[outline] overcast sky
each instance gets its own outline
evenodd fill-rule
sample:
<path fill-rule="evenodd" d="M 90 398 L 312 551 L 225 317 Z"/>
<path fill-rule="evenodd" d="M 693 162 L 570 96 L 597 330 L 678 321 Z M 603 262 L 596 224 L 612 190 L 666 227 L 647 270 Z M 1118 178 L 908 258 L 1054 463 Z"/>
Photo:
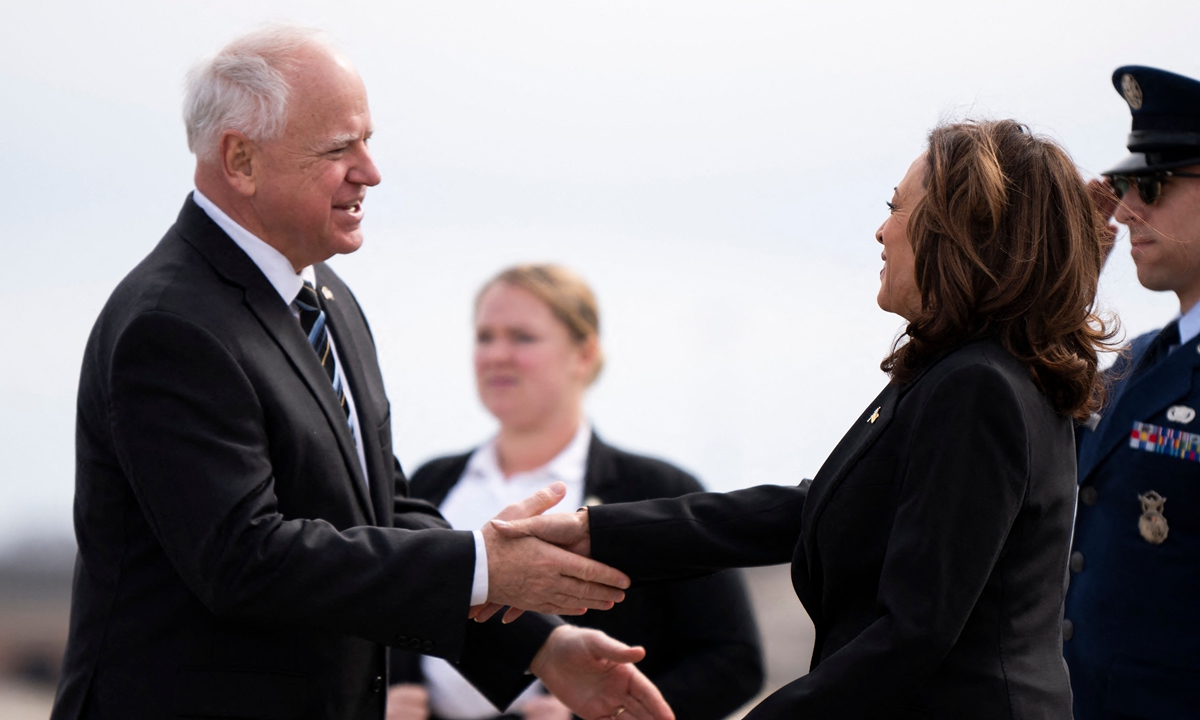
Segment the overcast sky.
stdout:
<path fill-rule="evenodd" d="M 470 366 L 470 301 L 479 284 L 501 267 L 520 261 L 559 261 L 580 270 L 599 294 L 608 364 L 587 405 L 598 432 L 615 444 L 671 459 L 719 490 L 811 477 L 848 426 L 886 381 L 877 368 L 902 322 L 875 307 L 880 249 L 873 237 L 892 192 L 932 126 L 945 119 L 1014 117 L 1062 141 L 1088 176 L 1123 157 L 1129 111 L 1109 82 L 1114 67 L 1137 62 L 1200 77 L 1194 38 L 1200 15 L 1198 2 L 749 2 L 452 2 L 78 2 L 13 2 L 0 29 L 0 237 L 7 265 L 0 291 L 6 324 L 0 370 L 0 549 L 31 535 L 70 537 L 75 396 L 81 353 L 93 321 L 114 285 L 162 237 L 191 187 L 192 167 L 180 118 L 181 81 L 189 65 L 241 33 L 277 19 L 328 29 L 365 77 L 377 131 L 371 145 L 384 182 L 367 194 L 364 249 L 331 262 L 353 288 L 371 320 L 392 405 L 396 452 L 409 470 L 437 454 L 464 450 L 487 438 L 495 426 L 474 397 Z M 1101 284 L 1104 307 L 1119 313 L 1130 336 L 1161 325 L 1178 309 L 1173 297 L 1140 289 L 1123 238 Z"/>

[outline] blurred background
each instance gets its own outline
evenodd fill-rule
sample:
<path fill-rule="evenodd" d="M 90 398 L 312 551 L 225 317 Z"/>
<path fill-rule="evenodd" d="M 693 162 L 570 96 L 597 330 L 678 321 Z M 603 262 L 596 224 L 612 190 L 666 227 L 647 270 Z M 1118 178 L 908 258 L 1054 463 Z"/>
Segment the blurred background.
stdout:
<path fill-rule="evenodd" d="M 0 225 L 7 352 L 0 353 L 0 717 L 46 717 L 65 637 L 73 546 L 72 523 L 74 398 L 81 355 L 92 322 L 117 281 L 160 239 L 193 185 L 179 109 L 184 72 L 200 57 L 269 20 L 300 22 L 326 28 L 358 66 L 367 84 L 377 133 L 371 144 L 384 181 L 367 195 L 365 247 L 331 263 L 352 286 L 372 323 L 390 396 L 397 453 L 409 470 L 434 455 L 467 449 L 488 437 L 494 426 L 475 398 L 470 366 L 472 297 L 480 283 L 506 264 L 555 260 L 579 270 L 599 293 L 608 365 L 588 401 L 596 431 L 615 445 L 668 458 L 719 490 L 812 477 L 843 432 L 886 381 L 877 368 L 902 323 L 875 306 L 881 250 L 873 238 L 892 192 L 933 126 L 944 119 L 1014 117 L 1063 142 L 1089 177 L 1122 158 L 1130 114 L 1109 81 L 1114 67 L 1137 62 L 1200 77 L 1192 31 L 1200 25 L 1200 3 L 1018 1 L 642 2 L 331 2 L 48 0 L 7 6 L 0 36 Z M 811 630 L 781 570 L 749 573 L 763 621 L 775 686 L 807 670 Z M 1177 311 L 1174 298 L 1141 290 L 1122 238 L 1102 280 L 1102 308 L 1119 313 L 1129 336 L 1161 325 Z"/>

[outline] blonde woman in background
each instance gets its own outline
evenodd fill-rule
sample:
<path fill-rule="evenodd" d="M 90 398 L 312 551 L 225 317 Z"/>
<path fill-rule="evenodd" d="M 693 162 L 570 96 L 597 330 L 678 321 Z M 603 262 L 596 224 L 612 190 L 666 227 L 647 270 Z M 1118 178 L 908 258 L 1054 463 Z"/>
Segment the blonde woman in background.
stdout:
<path fill-rule="evenodd" d="M 551 512 L 570 512 L 583 505 L 677 496 L 703 490 L 697 479 L 671 464 L 616 449 L 597 438 L 583 411 L 584 396 L 603 368 L 598 308 L 593 293 L 577 274 L 556 265 L 522 265 L 505 270 L 484 285 L 476 299 L 474 366 L 479 399 L 500 424 L 496 436 L 471 452 L 437 459 L 422 466 L 411 479 L 412 496 L 433 502 L 455 527 L 481 527 L 500 509 L 555 481 L 567 484 L 567 495 Z M 758 633 L 741 577 L 727 572 L 701 579 L 635 588 L 614 609 L 569 619 L 577 624 L 598 628 L 629 644 L 645 646 L 648 655 L 639 667 L 656 684 L 679 718 L 690 720 L 720 720 L 749 700 L 761 686 L 763 674 Z M 497 718 L 568 720 L 571 712 L 536 683 L 501 715 L 445 661 L 393 650 L 392 686 L 388 706 L 388 720 L 491 720 Z"/>

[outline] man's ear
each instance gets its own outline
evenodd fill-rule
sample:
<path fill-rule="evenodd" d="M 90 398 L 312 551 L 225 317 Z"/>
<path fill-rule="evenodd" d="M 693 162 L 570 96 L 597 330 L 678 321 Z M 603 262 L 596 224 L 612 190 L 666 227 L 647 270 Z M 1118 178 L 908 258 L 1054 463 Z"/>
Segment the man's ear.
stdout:
<path fill-rule="evenodd" d="M 240 132 L 229 130 L 222 134 L 219 143 L 220 157 L 223 177 L 235 191 L 246 197 L 254 196 L 256 189 L 256 164 L 262 161 L 258 151 L 258 147 Z"/>

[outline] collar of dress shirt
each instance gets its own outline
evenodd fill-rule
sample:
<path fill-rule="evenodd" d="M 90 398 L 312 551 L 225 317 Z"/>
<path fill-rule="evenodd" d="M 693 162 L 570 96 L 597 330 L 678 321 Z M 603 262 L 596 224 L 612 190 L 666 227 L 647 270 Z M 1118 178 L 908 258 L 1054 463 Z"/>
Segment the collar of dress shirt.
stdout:
<path fill-rule="evenodd" d="M 193 193 L 193 200 L 250 258 L 280 295 L 286 304 L 291 305 L 300 290 L 305 279 L 315 284 L 315 273 L 311 266 L 305 268 L 297 275 L 291 263 L 284 255 L 240 225 L 230 217 L 197 189 Z"/>
<path fill-rule="evenodd" d="M 1178 327 L 1180 335 L 1181 344 L 1187 343 L 1198 335 L 1200 335 L 1200 303 L 1197 303 L 1185 314 L 1180 317 L 1178 321 Z"/>
<path fill-rule="evenodd" d="M 546 478 L 546 482 L 561 481 L 570 484 L 582 483 L 586 473 L 586 466 L 592 431 L 590 423 L 585 419 L 570 442 L 557 456 L 541 467 L 527 473 L 518 473 L 514 478 L 524 475 L 539 474 Z M 472 454 L 464 473 L 503 479 L 503 474 L 500 468 L 496 451 L 496 441 L 494 437 Z"/>

